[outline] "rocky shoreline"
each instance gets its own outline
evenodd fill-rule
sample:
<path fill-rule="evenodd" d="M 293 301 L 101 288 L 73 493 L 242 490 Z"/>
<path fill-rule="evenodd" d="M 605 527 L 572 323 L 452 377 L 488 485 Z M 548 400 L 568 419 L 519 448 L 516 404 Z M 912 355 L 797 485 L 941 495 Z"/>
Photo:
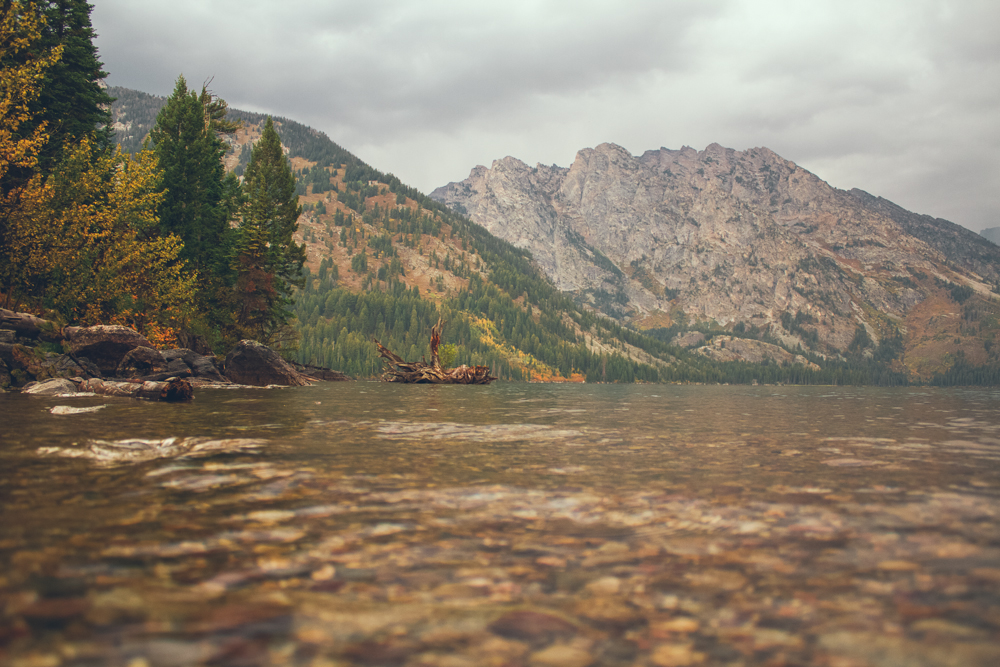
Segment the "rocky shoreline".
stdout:
<path fill-rule="evenodd" d="M 307 386 L 319 381 L 341 381 L 350 379 L 338 371 L 290 363 L 271 348 L 251 340 L 240 341 L 224 358 L 212 355 L 204 341 L 192 336 L 190 343 L 195 349 L 184 347 L 159 351 L 137 331 L 123 326 L 62 327 L 32 315 L 0 309 L 0 391 L 17 390 L 28 393 L 59 394 L 82 392 L 162 400 L 189 400 L 194 387 L 210 385 L 241 386 Z"/>

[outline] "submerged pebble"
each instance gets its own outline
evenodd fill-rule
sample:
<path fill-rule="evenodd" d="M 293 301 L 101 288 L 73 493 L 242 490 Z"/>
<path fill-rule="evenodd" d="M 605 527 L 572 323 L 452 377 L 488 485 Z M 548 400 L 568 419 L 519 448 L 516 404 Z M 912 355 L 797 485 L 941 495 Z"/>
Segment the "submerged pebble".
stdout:
<path fill-rule="evenodd" d="M 599 387 L 568 400 L 545 386 L 463 394 L 370 385 L 366 397 L 338 389 L 335 400 L 310 387 L 299 405 L 294 392 L 264 392 L 254 401 L 215 391 L 186 407 L 131 406 L 149 437 L 93 432 L 100 419 L 53 419 L 41 409 L 40 439 L 6 446 L 0 479 L 5 491 L 0 532 L 0 663 L 69 665 L 383 665 L 452 667 L 669 666 L 707 665 L 880 667 L 891 664 L 988 667 L 1000 663 L 1000 499 L 1000 474 L 989 457 L 1000 449 L 993 411 L 935 413 L 921 403 L 904 424 L 843 423 L 844 400 L 869 405 L 864 390 L 805 389 L 781 400 L 737 393 L 733 408 L 680 401 L 686 390 Z M 187 437 L 163 438 L 162 411 L 198 416 Z M 609 425 L 595 416 L 610 396 L 645 418 Z M 942 435 L 908 442 L 917 417 Z M 439 397 L 463 402 L 460 413 Z"/>

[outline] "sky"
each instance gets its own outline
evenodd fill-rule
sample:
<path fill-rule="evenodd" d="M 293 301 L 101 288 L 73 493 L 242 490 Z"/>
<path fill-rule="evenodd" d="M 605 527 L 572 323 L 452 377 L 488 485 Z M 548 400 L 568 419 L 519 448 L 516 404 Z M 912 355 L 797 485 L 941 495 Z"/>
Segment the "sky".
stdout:
<path fill-rule="evenodd" d="M 193 87 L 211 79 L 211 89 L 234 107 L 287 117 L 320 130 L 366 162 L 427 193 L 508 155 L 526 162 L 569 166 L 580 149 L 611 141 L 637 155 L 659 147 L 704 149 L 710 142 L 741 150 L 763 145 L 841 189 L 860 188 L 916 212 L 950 220 L 976 231 L 1000 224 L 1000 4 L 994 0 L 662 0 L 656 1 L 392 0 L 92 0 L 96 43 L 111 84 L 168 96 L 181 73 Z"/>

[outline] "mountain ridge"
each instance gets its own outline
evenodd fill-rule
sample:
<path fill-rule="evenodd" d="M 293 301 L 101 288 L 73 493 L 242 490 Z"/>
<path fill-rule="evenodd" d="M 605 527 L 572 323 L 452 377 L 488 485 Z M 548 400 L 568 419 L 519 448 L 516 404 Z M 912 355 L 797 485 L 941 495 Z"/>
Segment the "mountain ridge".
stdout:
<path fill-rule="evenodd" d="M 712 143 L 701 152 L 691 148 L 650 150 L 637 157 L 613 143 L 580 150 L 570 167 L 528 165 L 510 156 L 473 169 L 467 179 L 435 189 L 430 197 L 464 213 L 496 235 L 530 251 L 556 286 L 585 305 L 641 329 L 680 328 L 693 324 L 763 330 L 789 349 L 803 348 L 823 357 L 841 357 L 860 340 L 859 326 L 870 341 L 865 347 L 870 355 L 879 343 L 901 335 L 905 341 L 900 361 L 914 378 L 928 379 L 958 363 L 996 363 L 995 287 L 1000 281 L 1000 248 L 954 223 L 910 212 L 888 201 L 859 190 L 841 191 L 765 147 L 736 151 Z"/>
<path fill-rule="evenodd" d="M 397 179 L 368 165 L 318 131 L 283 117 L 275 117 L 275 123 L 295 175 L 302 212 L 294 240 L 306 246 L 306 282 L 295 301 L 296 331 L 302 340 L 295 355 L 298 362 L 324 365 L 360 377 L 376 377 L 383 365 L 370 341 L 374 337 L 409 360 L 425 355 L 430 329 L 440 316 L 448 321 L 442 341 L 452 347 L 455 364 L 489 364 L 503 379 L 565 381 L 657 381 L 659 370 L 676 359 L 666 350 L 652 355 L 641 347 L 661 347 L 657 340 L 643 339 L 638 347 L 622 341 L 613 324 L 603 329 L 550 286 L 527 255 Z M 113 130 L 122 150 L 139 150 L 166 98 L 113 86 Z M 228 170 L 239 173 L 267 115 L 231 109 L 228 118 L 243 121 L 243 127 L 229 140 L 230 150 L 223 158 Z"/>
<path fill-rule="evenodd" d="M 295 327 L 302 341 L 294 357 L 301 362 L 328 366 L 358 377 L 377 377 L 381 364 L 370 341 L 374 335 L 407 359 L 426 354 L 426 333 L 439 316 L 449 321 L 444 337 L 458 363 L 487 363 L 504 379 L 567 381 L 780 382 L 850 384 L 898 384 L 928 378 L 947 384 L 970 381 L 961 363 L 935 364 L 922 376 L 907 372 L 898 359 L 899 339 L 872 329 L 872 338 L 858 341 L 856 330 L 848 349 L 832 356 L 810 346 L 810 319 L 801 313 L 780 312 L 781 329 L 744 322 L 685 321 L 679 310 L 651 315 L 639 323 L 646 333 L 602 317 L 601 301 L 613 311 L 630 303 L 622 285 L 634 280 L 657 287 L 638 253 L 635 265 L 620 266 L 599 249 L 597 239 L 570 233 L 571 249 L 559 248 L 563 266 L 574 266 L 574 252 L 584 252 L 590 260 L 585 280 L 600 281 L 611 275 L 611 292 L 595 290 L 584 299 L 571 290 L 561 291 L 543 277 L 545 262 L 433 199 L 370 166 L 317 131 L 287 118 L 274 118 L 295 174 L 303 211 L 295 240 L 307 246 L 306 286 L 295 298 Z M 138 150 L 165 98 L 113 87 L 115 134 L 123 148 Z M 232 109 L 229 117 L 244 121 L 224 159 L 228 170 L 240 173 L 266 115 Z M 531 171 L 538 187 L 551 189 L 571 168 L 529 167 L 510 157 L 507 165 Z M 979 365 L 972 382 L 998 382 L 1000 374 Z M 676 298 L 682 290 L 660 285 L 658 297 Z M 533 202 L 523 192 L 510 210 Z M 686 147 L 685 161 L 698 160 L 699 152 Z M 778 160 L 778 156 L 761 148 L 759 159 Z M 624 164 L 633 159 L 622 149 L 615 159 Z M 538 211 L 551 210 L 551 197 L 540 205 Z M 588 182 L 581 181 L 580 199 L 587 195 Z M 729 150 L 713 146 L 722 158 Z"/>

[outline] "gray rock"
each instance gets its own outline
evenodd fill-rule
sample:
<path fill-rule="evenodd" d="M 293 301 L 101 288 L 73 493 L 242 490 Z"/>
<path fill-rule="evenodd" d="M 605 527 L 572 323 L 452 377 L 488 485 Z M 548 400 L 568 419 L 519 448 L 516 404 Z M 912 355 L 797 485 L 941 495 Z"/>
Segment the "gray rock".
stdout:
<path fill-rule="evenodd" d="M 193 376 L 200 379 L 218 382 L 230 382 L 220 371 L 213 356 L 207 356 L 186 348 L 178 348 L 171 350 L 164 351 L 163 355 L 170 363 L 172 368 L 179 363 L 188 368 Z"/>
<path fill-rule="evenodd" d="M 304 365 L 296 364 L 295 367 L 306 376 L 319 380 L 326 381 L 350 381 L 350 377 L 341 372 L 326 368 L 309 365 Z"/>
<path fill-rule="evenodd" d="M 40 348 L 17 344 L 12 345 L 0 343 L 0 384 L 4 383 L 26 387 L 30 381 L 41 381 L 52 378 L 60 377 L 64 378 L 85 375 L 92 377 L 100 377 L 100 371 L 86 359 L 80 359 L 80 364 L 70 356 L 47 352 Z"/>
<path fill-rule="evenodd" d="M 38 395 L 54 395 L 74 393 L 78 392 L 77 385 L 68 379 L 64 378 L 56 378 L 41 382 L 29 383 L 22 393 Z"/>

